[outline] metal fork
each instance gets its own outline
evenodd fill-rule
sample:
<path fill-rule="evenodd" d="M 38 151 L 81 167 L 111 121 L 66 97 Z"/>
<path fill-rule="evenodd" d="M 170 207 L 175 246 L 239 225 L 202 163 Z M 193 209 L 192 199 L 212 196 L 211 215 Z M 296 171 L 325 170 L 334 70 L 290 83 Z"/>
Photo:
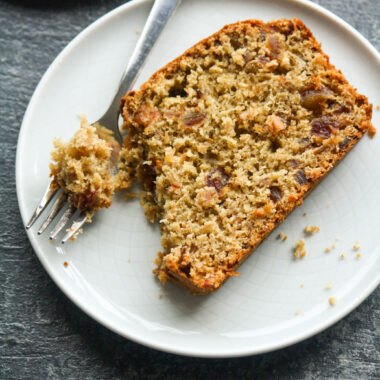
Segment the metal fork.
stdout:
<path fill-rule="evenodd" d="M 119 127 L 119 108 L 120 100 L 127 92 L 131 90 L 139 73 L 146 59 L 158 37 L 172 14 L 182 0 L 155 0 L 143 30 L 125 71 L 122 76 L 118 88 L 110 105 L 102 117 L 92 124 L 98 123 L 112 131 L 116 140 L 121 144 L 123 140 Z M 27 230 L 34 224 L 46 207 L 58 192 L 58 196 L 52 207 L 51 211 L 39 229 L 38 234 L 42 234 L 63 208 L 68 207 L 51 232 L 49 238 L 53 241 L 59 233 L 74 215 L 78 209 L 68 203 L 66 194 L 59 188 L 54 188 L 51 180 L 47 189 L 26 227 Z M 63 244 L 76 234 L 86 221 L 87 217 L 85 211 L 81 211 L 67 231 L 61 242 Z"/>

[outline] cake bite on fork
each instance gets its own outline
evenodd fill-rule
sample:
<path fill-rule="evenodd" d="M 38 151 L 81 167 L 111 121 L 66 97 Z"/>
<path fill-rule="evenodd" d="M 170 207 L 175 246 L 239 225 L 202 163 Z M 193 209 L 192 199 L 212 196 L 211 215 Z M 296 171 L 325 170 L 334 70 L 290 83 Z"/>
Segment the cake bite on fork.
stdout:
<path fill-rule="evenodd" d="M 30 229 L 50 202 L 58 195 L 48 216 L 41 226 L 38 232 L 40 235 L 51 223 L 65 206 L 66 210 L 50 234 L 50 239 L 54 240 L 62 229 L 68 224 L 74 215 L 78 214 L 67 231 L 61 242 L 64 243 L 77 234 L 86 221 L 90 221 L 93 214 L 101 208 L 110 206 L 112 194 L 117 187 L 121 188 L 129 186 L 123 179 L 119 180 L 119 176 L 115 174 L 120 146 L 123 141 L 119 127 L 119 114 L 120 100 L 132 87 L 143 65 L 158 37 L 181 0 L 155 0 L 143 30 L 133 53 L 123 74 L 118 88 L 108 108 L 102 117 L 91 125 L 82 117 L 81 127 L 68 144 L 55 140 L 55 148 L 52 154 L 53 162 L 50 167 L 52 178 L 41 200 L 25 228 Z"/>

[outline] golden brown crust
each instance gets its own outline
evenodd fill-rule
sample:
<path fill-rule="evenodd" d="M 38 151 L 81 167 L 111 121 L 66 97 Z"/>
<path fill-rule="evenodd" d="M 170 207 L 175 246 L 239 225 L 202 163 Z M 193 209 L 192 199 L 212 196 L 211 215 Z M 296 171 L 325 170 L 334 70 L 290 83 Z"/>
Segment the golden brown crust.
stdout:
<path fill-rule="evenodd" d="M 162 281 L 168 280 L 185 287 L 192 293 L 205 294 L 218 289 L 226 279 L 237 274 L 236 269 L 266 237 L 305 197 L 327 173 L 334 167 L 368 130 L 375 134 L 371 123 L 372 107 L 365 96 L 359 94 L 347 81 L 341 72 L 335 69 L 308 28 L 299 19 L 287 20 L 283 19 L 266 23 L 258 20 L 249 20 L 230 25 L 195 45 L 156 73 L 137 91 L 130 92 L 121 100 L 121 108 L 130 137 L 129 149 L 123 152 L 128 172 L 139 156 L 144 162 L 133 174 L 144 186 L 146 192 L 143 204 L 147 216 L 152 220 L 163 219 L 163 245 L 166 253 L 160 257 L 157 273 Z M 249 144 L 256 143 L 279 161 L 278 168 L 264 172 L 258 169 L 249 186 L 246 171 L 239 177 L 239 171 L 244 171 L 244 161 L 235 166 L 231 155 L 226 158 L 215 149 L 228 149 L 224 145 L 198 131 L 212 131 L 223 126 L 225 130 L 219 139 L 228 141 L 233 151 L 236 140 L 242 148 L 240 133 Z M 205 253 L 197 246 L 192 245 L 187 235 L 205 230 L 209 240 L 218 236 L 219 226 L 211 221 L 217 219 L 223 230 L 231 223 L 219 217 L 231 211 L 227 206 L 222 210 L 220 205 L 231 199 L 241 208 L 249 195 L 245 193 L 261 186 L 262 190 L 258 197 L 260 201 L 251 200 L 249 215 L 235 220 L 243 224 L 231 232 L 241 237 L 226 241 L 226 252 L 215 252 L 216 243 L 209 243 L 209 252 Z M 192 229 L 187 233 L 178 232 L 188 227 L 184 224 L 175 229 L 167 214 L 180 215 L 178 196 L 186 200 L 189 193 L 192 205 L 184 205 L 190 218 L 204 216 L 201 222 L 209 227 Z M 182 179 L 189 174 L 183 169 L 189 157 L 179 151 L 187 146 L 174 147 L 179 135 L 196 141 L 192 149 L 198 149 L 198 163 L 190 162 L 186 171 L 199 170 L 194 177 L 197 187 Z M 288 108 L 296 104 L 292 111 L 279 113 L 263 99 L 255 102 L 255 109 L 249 106 L 260 91 L 267 91 L 269 85 L 283 93 L 275 100 Z M 249 81 L 254 79 L 248 65 L 256 63 L 252 68 L 260 79 L 256 84 L 258 91 L 252 95 L 243 87 L 236 90 L 233 80 Z M 200 82 L 212 71 L 217 73 L 212 83 L 224 80 L 214 97 L 208 95 L 215 89 L 200 86 Z M 256 51 L 249 50 L 242 39 L 244 35 L 254 40 Z M 268 143 L 280 146 L 281 153 L 271 152 Z M 206 66 L 210 55 L 220 65 Z M 240 110 L 233 115 L 227 113 L 232 104 Z M 181 94 L 185 88 L 190 100 L 185 104 Z M 310 140 L 304 148 L 296 142 L 303 138 Z M 202 151 L 201 144 L 213 146 L 214 150 Z M 209 110 L 213 107 L 224 116 L 219 118 Z M 206 271 L 196 260 L 208 262 Z M 240 68 L 238 74 L 232 75 L 232 66 Z M 209 163 L 215 161 L 219 162 L 217 170 Z M 222 58 L 230 62 L 228 66 L 223 66 Z M 292 77 L 293 65 L 299 71 Z M 168 95 L 167 87 L 174 91 L 174 95 Z M 218 258 L 220 253 L 220 267 L 215 268 Z M 287 90 L 292 101 L 284 98 Z M 285 166 L 295 160 L 295 167 Z M 225 55 L 220 58 L 221 44 Z M 205 188 L 197 185 L 205 180 Z M 181 246 L 179 236 L 186 241 Z M 242 245 L 237 249 L 236 240 Z M 294 65 L 289 64 L 289 55 Z M 231 124 L 235 129 L 231 135 Z"/>

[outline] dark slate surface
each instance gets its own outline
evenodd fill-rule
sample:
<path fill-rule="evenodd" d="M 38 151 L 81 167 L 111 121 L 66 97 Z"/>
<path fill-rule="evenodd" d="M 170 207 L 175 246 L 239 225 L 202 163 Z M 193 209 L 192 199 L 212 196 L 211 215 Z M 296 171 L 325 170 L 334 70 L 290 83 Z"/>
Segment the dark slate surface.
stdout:
<path fill-rule="evenodd" d="M 43 73 L 63 47 L 81 30 L 104 13 L 123 3 L 121 0 L 41 1 L 0 1 L 0 248 L 0 379 L 65 379 L 186 378 L 220 378 L 299 379 L 312 378 L 359 379 L 380 378 L 379 289 L 352 313 L 334 326 L 312 338 L 291 347 L 267 354 L 243 358 L 227 359 L 194 359 L 159 352 L 126 340 L 109 331 L 88 317 L 66 298 L 47 275 L 33 252 L 25 233 L 19 214 L 15 190 L 14 166 L 18 131 L 28 102 Z M 317 0 L 352 25 L 380 49 L 380 0 Z"/>

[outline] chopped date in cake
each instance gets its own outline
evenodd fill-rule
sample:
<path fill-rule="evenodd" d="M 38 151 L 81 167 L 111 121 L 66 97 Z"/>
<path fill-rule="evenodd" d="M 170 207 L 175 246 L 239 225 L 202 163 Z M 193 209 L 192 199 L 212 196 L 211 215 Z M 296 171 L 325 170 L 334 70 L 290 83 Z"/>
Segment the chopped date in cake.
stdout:
<path fill-rule="evenodd" d="M 334 114 L 337 114 L 348 113 L 351 111 L 351 107 L 347 105 L 338 103 L 339 102 L 333 102 L 330 104 L 330 108 L 335 108 L 334 110 Z"/>
<path fill-rule="evenodd" d="M 255 57 L 255 53 L 251 50 L 248 50 L 244 53 L 243 58 L 246 63 L 250 61 Z"/>
<path fill-rule="evenodd" d="M 256 61 L 255 61 L 258 66 L 262 67 L 266 66 L 266 65 L 270 60 L 270 58 L 266 56 L 261 56 L 259 57 L 258 57 Z"/>
<path fill-rule="evenodd" d="M 156 173 L 154 166 L 147 164 L 143 164 L 141 168 L 142 181 L 147 191 L 153 191 L 155 187 Z"/>
<path fill-rule="evenodd" d="M 157 109 L 153 108 L 148 105 L 144 104 L 140 108 L 135 117 L 135 120 L 137 123 L 146 127 L 154 121 L 159 118 L 160 114 Z"/>
<path fill-rule="evenodd" d="M 270 35 L 268 38 L 267 42 L 267 46 L 269 50 L 269 56 L 271 60 L 276 59 L 280 57 L 284 52 L 285 50 L 284 43 L 275 35 Z"/>
<path fill-rule="evenodd" d="M 294 28 L 294 24 L 291 22 L 289 22 L 288 25 L 288 30 L 283 33 L 287 36 L 291 35 L 294 31 L 295 30 Z"/>
<path fill-rule="evenodd" d="M 297 171 L 295 175 L 294 175 L 296 180 L 300 186 L 304 185 L 309 182 L 303 170 L 301 169 Z"/>
<path fill-rule="evenodd" d="M 214 187 L 218 193 L 222 190 L 223 187 L 227 184 L 229 180 L 229 176 L 221 169 L 212 169 L 207 175 L 206 182 L 208 187 Z"/>
<path fill-rule="evenodd" d="M 269 196 L 271 200 L 275 203 L 276 203 L 281 200 L 283 193 L 281 189 L 277 186 L 270 186 L 270 196 Z"/>
<path fill-rule="evenodd" d="M 206 117 L 204 113 L 198 112 L 192 112 L 185 115 L 184 114 L 183 120 L 183 124 L 186 126 L 190 126 L 199 125 L 203 123 Z"/>
<path fill-rule="evenodd" d="M 288 165 L 292 168 L 297 168 L 299 166 L 299 162 L 297 161 L 298 160 L 292 159 L 288 161 Z"/>
<path fill-rule="evenodd" d="M 315 111 L 320 109 L 321 105 L 329 99 L 333 97 L 331 91 L 324 87 L 323 88 L 318 90 L 314 89 L 308 89 L 300 92 L 301 98 L 301 102 L 302 106 L 310 110 Z"/>
<path fill-rule="evenodd" d="M 339 143 L 339 147 L 340 149 L 344 149 L 349 143 L 352 140 L 348 137 L 346 137 L 343 141 Z"/>
<path fill-rule="evenodd" d="M 329 138 L 331 133 L 331 129 L 329 125 L 319 121 L 320 120 L 317 120 L 312 123 L 311 133 L 316 136 L 321 137 L 325 139 Z"/>
<path fill-rule="evenodd" d="M 310 143 L 310 139 L 307 137 L 302 137 L 304 138 L 300 138 L 298 141 L 298 144 L 303 147 L 305 147 L 309 145 Z"/>
<path fill-rule="evenodd" d="M 326 139 L 330 137 L 331 133 L 336 134 L 337 134 L 340 127 L 341 127 L 341 123 L 336 119 L 333 119 L 327 116 L 323 116 L 323 117 L 316 119 L 314 119 L 312 123 L 311 134 Z"/>
<path fill-rule="evenodd" d="M 89 208 L 95 203 L 97 194 L 98 194 L 100 190 L 99 189 L 95 189 L 97 190 L 91 192 L 90 194 L 86 195 L 84 199 L 83 206 L 85 209 Z"/>

